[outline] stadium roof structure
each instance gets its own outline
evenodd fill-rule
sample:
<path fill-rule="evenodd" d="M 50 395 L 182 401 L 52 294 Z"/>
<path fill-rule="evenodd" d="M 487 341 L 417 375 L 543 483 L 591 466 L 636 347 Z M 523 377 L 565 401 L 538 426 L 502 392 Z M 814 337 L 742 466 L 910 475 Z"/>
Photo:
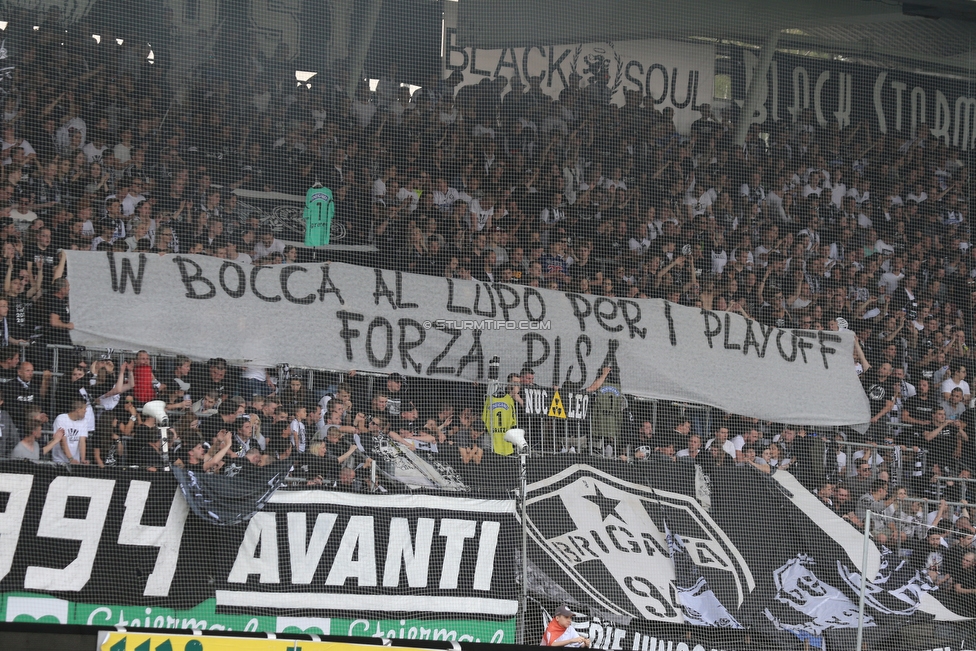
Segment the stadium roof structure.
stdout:
<path fill-rule="evenodd" d="M 794 0 L 620 0 L 606 1 L 580 0 L 459 0 L 457 41 L 460 45 L 490 48 L 662 38 L 674 40 L 705 40 L 761 48 L 771 33 L 778 33 L 777 49 L 792 49 L 804 54 L 846 56 L 863 64 L 973 78 L 976 65 L 976 0 L 917 0 L 911 3 L 894 0 L 817 0 L 813 3 Z"/>

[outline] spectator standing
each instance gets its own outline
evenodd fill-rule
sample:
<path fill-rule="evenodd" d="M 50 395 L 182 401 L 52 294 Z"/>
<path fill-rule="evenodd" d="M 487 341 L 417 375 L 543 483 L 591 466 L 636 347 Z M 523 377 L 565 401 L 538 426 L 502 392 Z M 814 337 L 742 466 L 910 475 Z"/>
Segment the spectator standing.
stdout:
<path fill-rule="evenodd" d="M 41 408 L 44 399 L 47 395 L 52 375 L 48 369 L 44 371 L 40 380 L 36 379 L 33 362 L 22 361 L 17 368 L 17 375 L 14 380 L 6 384 L 4 402 L 7 406 L 16 425 L 23 431 L 30 431 L 26 426 L 27 413 L 30 408 L 35 408 L 43 412 Z"/>
<path fill-rule="evenodd" d="M 90 463 L 87 457 L 86 445 L 88 434 L 86 422 L 86 412 L 89 404 L 83 400 L 79 399 L 73 402 L 69 412 L 60 414 L 54 421 L 53 428 L 55 432 L 62 431 L 60 444 L 52 449 L 52 460 L 59 464 L 86 465 Z"/>
<path fill-rule="evenodd" d="M 143 350 L 137 353 L 133 369 L 133 376 L 135 384 L 133 388 L 133 395 L 138 403 L 142 404 L 156 399 L 157 395 L 157 390 L 161 385 L 156 379 L 151 364 L 151 359 L 147 351 Z"/>
<path fill-rule="evenodd" d="M 36 423 L 25 437 L 18 442 L 9 455 L 11 459 L 22 459 L 37 462 L 41 460 L 41 456 L 49 454 L 54 449 L 61 446 L 64 435 L 64 429 L 59 429 L 55 430 L 50 441 L 45 445 L 41 446 L 40 441 L 43 435 L 42 430 L 43 425 Z"/>

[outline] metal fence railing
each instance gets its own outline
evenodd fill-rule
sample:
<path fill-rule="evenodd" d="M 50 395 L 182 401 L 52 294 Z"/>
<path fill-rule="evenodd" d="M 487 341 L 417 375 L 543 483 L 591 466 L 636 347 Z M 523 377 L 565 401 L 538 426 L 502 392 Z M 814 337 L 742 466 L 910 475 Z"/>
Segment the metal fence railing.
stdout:
<path fill-rule="evenodd" d="M 589 417 L 580 419 L 568 418 L 562 419 L 536 415 L 521 419 L 518 425 L 526 430 L 527 438 L 541 454 L 556 454 L 572 451 L 598 456 L 611 456 L 630 460 L 634 458 L 635 442 L 626 428 L 631 426 L 628 419 L 620 418 L 621 430 L 611 435 L 595 436 Z M 627 403 L 638 429 L 644 421 L 649 421 L 656 440 L 668 433 L 677 421 L 690 421 L 692 433 L 700 436 L 703 444 L 713 437 L 716 429 L 725 423 L 723 414 L 706 405 L 663 400 L 627 395 Z M 915 464 L 916 454 L 895 445 L 879 445 L 841 440 L 836 443 L 847 457 L 847 469 L 842 478 L 853 476 L 852 468 L 856 456 L 867 456 L 871 461 L 871 475 L 876 478 L 881 471 L 887 471 L 892 481 L 900 485 L 909 475 L 905 473 L 909 463 Z M 281 384 L 286 378 L 299 378 L 316 401 L 354 375 L 347 369 L 326 369 L 296 365 L 280 364 L 267 370 Z M 77 348 L 69 346 L 48 345 L 52 374 L 52 393 L 68 370 L 62 366 L 69 350 L 73 359 L 81 358 L 90 363 L 99 359 L 113 359 L 117 365 L 135 358 L 136 351 L 102 348 Z M 364 392 L 367 400 L 377 391 L 385 389 L 386 374 L 367 371 L 355 372 L 357 390 Z M 157 374 L 171 370 L 177 355 L 150 353 L 151 364 Z M 817 428 L 818 433 L 832 439 L 842 432 L 842 428 Z M 763 435 L 767 441 L 772 440 L 777 432 L 770 431 Z M 29 355 L 29 347 L 21 346 L 22 355 Z"/>

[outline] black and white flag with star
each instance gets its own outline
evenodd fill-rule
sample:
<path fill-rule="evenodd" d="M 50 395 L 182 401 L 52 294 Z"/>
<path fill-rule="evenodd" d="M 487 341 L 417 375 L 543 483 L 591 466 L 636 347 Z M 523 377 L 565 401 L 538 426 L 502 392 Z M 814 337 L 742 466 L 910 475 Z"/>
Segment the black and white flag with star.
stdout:
<path fill-rule="evenodd" d="M 694 468 L 674 468 L 671 474 L 663 472 L 631 482 L 594 467 L 574 464 L 533 481 L 527 488 L 528 533 L 534 544 L 530 549 L 530 560 L 543 574 L 563 588 L 568 596 L 584 610 L 613 620 L 648 619 L 678 623 L 699 623 L 699 618 L 713 618 L 713 625 L 737 626 L 727 612 L 736 609 L 756 583 L 737 550 L 694 497 Z M 669 554 L 664 519 L 680 537 L 717 606 L 698 614 L 694 607 L 683 609 L 675 597 L 675 565 Z M 529 587 L 540 596 L 547 596 L 542 585 Z"/>

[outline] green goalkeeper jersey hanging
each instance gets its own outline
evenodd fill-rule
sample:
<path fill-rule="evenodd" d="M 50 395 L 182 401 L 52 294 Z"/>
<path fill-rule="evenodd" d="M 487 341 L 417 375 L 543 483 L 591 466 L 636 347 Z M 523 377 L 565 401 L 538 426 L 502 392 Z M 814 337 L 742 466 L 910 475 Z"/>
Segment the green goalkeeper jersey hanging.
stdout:
<path fill-rule="evenodd" d="M 331 226 L 335 211 L 335 206 L 331 190 L 321 186 L 314 186 L 308 190 L 303 215 L 306 227 L 304 244 L 309 247 L 327 245 L 330 240 Z"/>

